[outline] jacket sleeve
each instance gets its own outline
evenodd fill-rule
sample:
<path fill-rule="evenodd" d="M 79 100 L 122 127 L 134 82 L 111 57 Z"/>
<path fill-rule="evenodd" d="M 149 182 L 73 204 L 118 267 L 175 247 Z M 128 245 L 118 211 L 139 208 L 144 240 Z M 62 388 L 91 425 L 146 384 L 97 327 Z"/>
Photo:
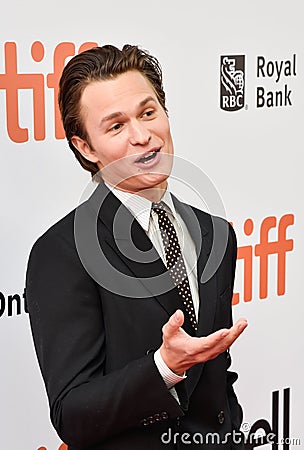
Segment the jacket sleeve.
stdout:
<path fill-rule="evenodd" d="M 152 354 L 131 361 L 120 369 L 106 374 L 105 369 L 107 355 L 104 318 L 101 307 L 100 290 L 84 269 L 75 248 L 61 233 L 49 232 L 37 241 L 32 250 L 29 260 L 26 281 L 26 296 L 35 348 L 48 395 L 52 423 L 60 437 L 64 442 L 77 448 L 85 448 L 101 442 L 132 428 L 141 427 L 146 418 L 157 415 L 158 420 L 182 416 L 183 412 L 166 387 L 155 365 Z"/>

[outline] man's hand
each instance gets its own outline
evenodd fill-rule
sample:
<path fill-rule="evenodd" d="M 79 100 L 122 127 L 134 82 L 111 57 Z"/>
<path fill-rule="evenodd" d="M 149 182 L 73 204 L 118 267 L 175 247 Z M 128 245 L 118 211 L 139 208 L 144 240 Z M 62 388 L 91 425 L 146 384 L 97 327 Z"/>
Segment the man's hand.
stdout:
<path fill-rule="evenodd" d="M 170 318 L 168 322 L 163 327 L 163 342 L 160 348 L 160 353 L 165 363 L 171 370 L 177 374 L 182 374 L 194 365 L 203 362 L 213 359 L 223 352 L 227 350 L 240 335 L 247 326 L 247 321 L 243 318 L 238 320 L 230 329 L 221 329 L 205 337 L 192 337 L 185 332 L 181 327 L 184 322 L 184 316 L 182 310 L 177 310 Z"/>

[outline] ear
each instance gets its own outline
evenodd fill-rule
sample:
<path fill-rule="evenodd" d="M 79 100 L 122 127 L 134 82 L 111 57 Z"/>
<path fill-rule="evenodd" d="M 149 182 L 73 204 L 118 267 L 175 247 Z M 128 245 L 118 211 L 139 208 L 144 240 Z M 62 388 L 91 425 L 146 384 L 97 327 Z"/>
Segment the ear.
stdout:
<path fill-rule="evenodd" d="M 72 144 L 74 145 L 84 158 L 96 164 L 99 160 L 95 153 L 91 148 L 87 142 L 81 138 L 77 136 L 73 136 L 71 139 Z"/>

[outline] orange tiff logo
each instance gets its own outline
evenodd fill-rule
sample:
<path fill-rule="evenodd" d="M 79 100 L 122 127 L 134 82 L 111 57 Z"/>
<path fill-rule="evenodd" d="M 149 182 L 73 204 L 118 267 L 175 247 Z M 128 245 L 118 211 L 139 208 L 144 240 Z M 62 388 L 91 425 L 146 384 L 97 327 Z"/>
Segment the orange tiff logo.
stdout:
<path fill-rule="evenodd" d="M 264 299 L 268 297 L 269 269 L 269 255 L 276 255 L 277 259 L 276 277 L 277 283 L 277 295 L 281 296 L 285 294 L 286 286 L 286 253 L 292 251 L 294 247 L 294 243 L 293 239 L 287 239 L 286 233 L 288 227 L 294 224 L 294 214 L 285 214 L 278 220 L 273 216 L 266 217 L 261 223 L 259 233 L 259 241 L 255 246 L 249 245 L 239 246 L 237 252 L 237 260 L 243 262 L 243 270 L 242 274 L 243 282 L 243 298 L 244 302 L 248 302 L 252 301 L 253 280 L 253 266 L 254 256 L 258 258 L 259 272 L 258 280 L 259 290 L 259 298 Z M 243 230 L 246 236 L 251 236 L 254 230 L 254 222 L 251 218 L 244 221 Z M 234 306 L 240 302 L 240 293 L 234 293 L 232 302 Z M 277 237 L 272 241 L 269 235 L 271 231 L 275 233 Z"/>
<path fill-rule="evenodd" d="M 34 140 L 39 141 L 45 140 L 46 134 L 46 126 L 45 83 L 49 89 L 53 89 L 54 107 L 54 134 L 56 139 L 63 139 L 65 135 L 62 124 L 59 110 L 57 102 L 59 80 L 67 58 L 74 56 L 76 53 L 75 44 L 70 42 L 64 42 L 60 43 L 55 47 L 53 55 L 53 72 L 46 75 L 42 73 L 25 73 L 19 72 L 18 67 L 17 46 L 15 42 L 6 42 L 4 45 L 4 52 L 5 72 L 0 75 L 0 89 L 5 90 L 6 96 L 6 114 L 7 132 L 10 139 L 14 142 L 19 143 L 23 143 L 29 140 L 28 128 L 21 128 L 19 121 L 19 101 L 18 94 L 20 90 L 32 90 Z M 40 62 L 44 59 L 45 53 L 44 45 L 39 41 L 35 41 L 31 47 L 31 57 L 36 62 Z M 85 42 L 78 49 L 78 54 L 82 52 L 98 45 L 96 42 Z"/>

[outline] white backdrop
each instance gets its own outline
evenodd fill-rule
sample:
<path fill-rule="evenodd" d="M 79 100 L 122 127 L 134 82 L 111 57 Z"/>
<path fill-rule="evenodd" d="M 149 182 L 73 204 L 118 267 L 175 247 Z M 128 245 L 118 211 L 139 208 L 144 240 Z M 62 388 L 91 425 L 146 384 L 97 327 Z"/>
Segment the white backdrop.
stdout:
<path fill-rule="evenodd" d="M 46 396 L 35 357 L 22 296 L 27 259 L 32 244 L 41 233 L 75 206 L 90 178 L 76 162 L 65 141 L 55 137 L 54 108 L 54 92 L 51 75 L 54 71 L 54 49 L 61 44 L 55 58 L 58 64 L 60 51 L 72 54 L 85 42 L 110 43 L 119 46 L 125 43 L 138 44 L 157 56 L 162 64 L 176 154 L 192 162 L 209 176 L 223 200 L 227 217 L 234 225 L 238 236 L 239 254 L 235 291 L 240 296 L 233 308 L 234 317 L 247 316 L 249 327 L 233 349 L 233 368 L 241 374 L 236 389 L 245 412 L 243 431 L 248 431 L 259 419 L 265 419 L 281 439 L 285 438 L 285 445 L 280 442 L 277 448 L 298 448 L 304 444 L 303 417 L 302 365 L 303 345 L 302 319 L 304 310 L 300 282 L 303 269 L 303 184 L 302 165 L 304 86 L 304 54 L 303 1 L 288 2 L 275 0 L 249 2 L 243 1 L 193 1 L 183 2 L 154 0 L 151 4 L 136 0 L 109 2 L 92 1 L 89 6 L 70 1 L 46 3 L 30 0 L 26 2 L 12 0 L 5 5 L 0 18 L 0 73 L 1 211 L 0 348 L 1 450 L 57 450 L 61 443 L 49 423 Z M 220 56 L 245 55 L 245 106 L 237 112 L 220 110 Z M 263 86 L 269 106 L 257 107 L 257 92 Z M 200 200 L 187 190 L 183 198 L 202 207 Z M 282 106 L 272 106 L 276 91 L 282 91 Z M 33 91 L 38 109 L 33 119 Z M 272 413 L 272 397 L 279 403 Z M 263 58 L 266 65 L 258 70 L 258 63 Z M 28 137 L 21 131 L 17 132 L 19 128 L 28 129 Z M 212 203 L 207 200 L 207 207 L 212 213 Z M 44 88 L 46 103 L 41 102 Z M 278 431 L 273 428 L 277 418 Z M 45 113 L 45 138 L 43 128 Z M 16 47 L 16 62 L 13 54 Z"/>

